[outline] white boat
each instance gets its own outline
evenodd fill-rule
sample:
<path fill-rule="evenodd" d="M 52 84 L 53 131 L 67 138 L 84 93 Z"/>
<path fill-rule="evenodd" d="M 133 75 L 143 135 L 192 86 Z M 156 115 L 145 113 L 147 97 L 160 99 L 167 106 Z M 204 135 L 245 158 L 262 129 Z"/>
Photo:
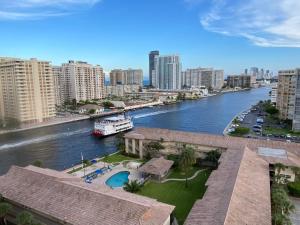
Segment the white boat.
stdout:
<path fill-rule="evenodd" d="M 131 117 L 125 117 L 124 115 L 120 115 L 118 116 L 106 118 L 104 120 L 95 122 L 94 125 L 93 135 L 99 137 L 103 137 L 115 134 L 129 130 L 133 128 L 134 127 Z"/>

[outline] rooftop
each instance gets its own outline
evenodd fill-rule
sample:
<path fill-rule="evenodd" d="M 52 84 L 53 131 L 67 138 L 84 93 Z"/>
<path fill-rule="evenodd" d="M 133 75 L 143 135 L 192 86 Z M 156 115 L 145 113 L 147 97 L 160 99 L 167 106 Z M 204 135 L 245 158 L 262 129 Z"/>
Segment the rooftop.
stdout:
<path fill-rule="evenodd" d="M 130 138 L 146 140 L 155 140 L 159 141 L 162 139 L 167 142 L 176 142 L 218 148 L 226 150 L 222 155 L 220 160 L 220 164 L 217 170 L 213 171 L 206 183 L 207 189 L 202 199 L 196 201 L 186 220 L 185 225 L 224 225 L 256 224 L 263 225 L 271 225 L 271 211 L 269 165 L 280 162 L 288 166 L 296 166 L 300 167 L 300 144 L 245 138 L 241 138 L 179 131 L 163 129 L 143 128 L 136 128 L 135 130 L 126 134 L 124 138 Z"/>
<path fill-rule="evenodd" d="M 174 162 L 174 161 L 163 159 L 165 158 L 162 157 L 158 158 L 153 158 L 142 166 L 139 169 L 140 172 L 143 172 L 154 175 L 162 176 L 167 173 L 172 166 Z"/>
<path fill-rule="evenodd" d="M 146 197 L 139 196 L 119 190 L 112 190 L 106 187 L 101 187 L 90 184 L 86 184 L 79 179 L 67 174 L 47 169 L 43 169 L 31 166 L 23 168 L 15 166 L 12 166 L 8 173 L 0 178 L 0 192 L 4 198 L 22 205 L 49 218 L 55 219 L 63 223 L 78 225 L 86 224 L 87 225 L 94 225 L 98 224 L 107 225 L 132 225 L 139 224 L 143 225 L 158 224 L 163 224 L 168 218 L 174 207 Z"/>

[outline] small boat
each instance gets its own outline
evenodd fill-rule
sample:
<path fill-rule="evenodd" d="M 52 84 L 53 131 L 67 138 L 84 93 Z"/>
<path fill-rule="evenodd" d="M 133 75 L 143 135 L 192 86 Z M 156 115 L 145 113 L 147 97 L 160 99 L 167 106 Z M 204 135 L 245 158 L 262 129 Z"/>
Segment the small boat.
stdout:
<path fill-rule="evenodd" d="M 97 137 L 103 137 L 116 134 L 122 132 L 130 130 L 134 127 L 131 117 L 127 117 L 124 115 L 120 115 L 118 116 L 106 118 L 104 120 L 95 122 L 94 125 L 93 135 Z"/>

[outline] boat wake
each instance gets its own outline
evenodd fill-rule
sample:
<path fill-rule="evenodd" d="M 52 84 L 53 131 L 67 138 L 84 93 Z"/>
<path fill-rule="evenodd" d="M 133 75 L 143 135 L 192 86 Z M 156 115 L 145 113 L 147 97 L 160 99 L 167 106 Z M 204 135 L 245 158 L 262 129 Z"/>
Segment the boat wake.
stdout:
<path fill-rule="evenodd" d="M 187 109 L 192 107 L 183 107 L 179 109 L 168 110 L 164 110 L 152 112 L 143 114 L 139 114 L 132 117 L 135 119 L 136 119 L 148 117 L 162 114 L 174 112 L 186 110 Z"/>
<path fill-rule="evenodd" d="M 52 140 L 58 139 L 66 137 L 84 133 L 91 132 L 91 129 L 89 128 L 83 128 L 85 129 L 75 130 L 77 131 L 66 132 L 50 135 L 48 135 L 40 137 L 30 139 L 21 141 L 19 142 L 0 145 L 0 151 L 12 148 L 14 148 L 27 145 L 39 143 Z"/>
<path fill-rule="evenodd" d="M 143 118 L 153 116 L 167 113 L 172 112 L 171 110 L 165 110 L 163 111 L 152 112 L 150 113 L 140 114 L 133 116 L 134 119 Z M 177 111 L 178 110 L 173 110 L 173 111 Z"/>

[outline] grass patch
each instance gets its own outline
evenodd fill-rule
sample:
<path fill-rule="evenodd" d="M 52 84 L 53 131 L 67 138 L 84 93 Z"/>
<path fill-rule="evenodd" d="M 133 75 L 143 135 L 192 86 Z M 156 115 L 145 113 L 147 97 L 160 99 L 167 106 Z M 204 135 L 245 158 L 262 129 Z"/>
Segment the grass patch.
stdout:
<path fill-rule="evenodd" d="M 120 162 L 126 160 L 136 160 L 138 159 L 133 157 L 127 156 L 126 156 L 122 154 L 119 151 L 118 153 L 104 157 L 104 158 L 100 160 L 104 162 L 111 163 Z"/>
<path fill-rule="evenodd" d="M 159 201 L 176 206 L 174 213 L 179 223 L 179 224 L 183 224 L 195 201 L 202 198 L 206 190 L 205 183 L 209 176 L 211 171 L 207 170 L 198 174 L 198 176 L 192 180 L 188 181 L 188 186 L 186 189 L 184 181 L 171 181 L 164 183 L 158 183 L 150 181 L 146 183 L 138 193 L 138 194 L 153 198 Z"/>
<path fill-rule="evenodd" d="M 179 169 L 173 169 L 170 174 L 169 174 L 167 178 L 169 179 L 172 178 L 184 179 L 186 178 L 185 175 L 184 171 L 183 171 Z M 195 173 L 196 172 L 202 168 L 196 167 L 190 167 L 187 171 L 187 176 L 188 178 L 194 175 Z"/>
<path fill-rule="evenodd" d="M 291 133 L 292 132 L 288 129 L 284 128 L 282 128 L 267 127 L 263 128 L 263 133 L 266 134 L 284 135 Z"/>

